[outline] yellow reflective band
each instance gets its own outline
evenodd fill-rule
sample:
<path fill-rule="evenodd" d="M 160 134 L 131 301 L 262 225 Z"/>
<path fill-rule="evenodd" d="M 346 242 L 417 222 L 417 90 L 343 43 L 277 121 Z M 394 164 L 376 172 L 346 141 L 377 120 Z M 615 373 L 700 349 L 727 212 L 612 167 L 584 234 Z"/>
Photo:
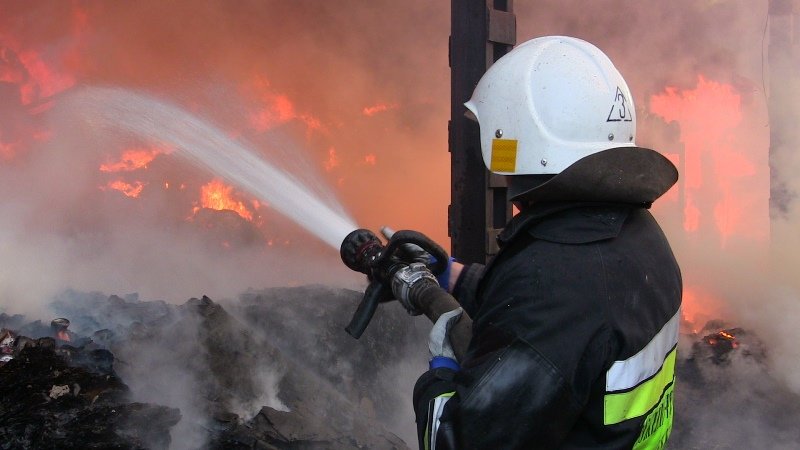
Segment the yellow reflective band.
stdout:
<path fill-rule="evenodd" d="M 510 139 L 492 139 L 492 152 L 491 157 L 490 170 L 494 172 L 499 172 L 514 173 L 516 170 L 517 147 L 518 141 Z"/>
<path fill-rule="evenodd" d="M 657 406 L 647 415 L 643 423 L 641 432 L 636 442 L 634 443 L 633 450 L 660 450 L 664 449 L 671 433 L 673 421 L 673 400 L 674 382 L 668 386 L 668 387 Z"/>
<path fill-rule="evenodd" d="M 622 393 L 607 393 L 604 398 L 604 425 L 610 425 L 619 423 L 626 420 L 642 416 L 654 407 L 659 401 L 666 389 L 674 380 L 674 372 L 677 348 L 674 348 L 666 357 L 663 365 L 653 378 L 641 384 L 630 391 Z"/>
<path fill-rule="evenodd" d="M 425 430 L 424 439 L 424 450 L 435 450 L 436 436 L 439 426 L 439 419 L 447 402 L 455 394 L 455 390 L 441 394 L 429 402 L 428 423 Z"/>

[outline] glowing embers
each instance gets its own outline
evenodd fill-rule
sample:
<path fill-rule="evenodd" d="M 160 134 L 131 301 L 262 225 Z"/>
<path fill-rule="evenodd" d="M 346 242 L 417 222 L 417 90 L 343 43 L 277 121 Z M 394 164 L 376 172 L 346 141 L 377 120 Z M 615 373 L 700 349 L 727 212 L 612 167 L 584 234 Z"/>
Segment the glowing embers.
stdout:
<path fill-rule="evenodd" d="M 705 359 L 717 364 L 728 364 L 733 357 L 750 358 L 757 362 L 763 362 L 768 354 L 763 342 L 753 333 L 739 327 L 731 328 L 721 321 L 709 321 L 698 336 L 704 336 L 693 344 L 691 358 L 696 359 Z"/>
<path fill-rule="evenodd" d="M 726 348 L 730 349 L 734 349 L 738 348 L 739 344 L 737 340 L 735 335 L 731 333 L 736 332 L 736 329 L 731 329 L 729 330 L 721 330 L 716 333 L 711 334 L 704 337 L 703 340 L 707 344 L 711 346 L 717 346 Z"/>
<path fill-rule="evenodd" d="M 249 221 L 253 221 L 253 214 L 243 201 L 234 198 L 233 187 L 226 185 L 221 181 L 216 179 L 201 187 L 201 193 L 200 204 L 194 208 L 193 212 L 196 214 L 201 208 L 205 208 L 217 210 L 229 210 L 235 212 L 241 217 Z M 254 202 L 254 207 L 257 208 L 259 204 Z"/>

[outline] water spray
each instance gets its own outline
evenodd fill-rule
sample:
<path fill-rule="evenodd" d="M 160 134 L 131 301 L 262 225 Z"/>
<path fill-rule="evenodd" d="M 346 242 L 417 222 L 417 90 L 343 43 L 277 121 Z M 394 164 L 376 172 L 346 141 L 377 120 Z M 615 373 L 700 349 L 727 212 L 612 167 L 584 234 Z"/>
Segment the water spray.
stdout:
<path fill-rule="evenodd" d="M 342 212 L 342 208 L 322 201 L 309 189 L 290 175 L 270 164 L 245 145 L 233 139 L 213 124 L 189 113 L 176 105 L 125 89 L 88 87 L 71 94 L 65 101 L 66 107 L 74 109 L 76 115 L 92 125 L 95 131 L 105 128 L 117 132 L 124 132 L 175 148 L 178 154 L 198 166 L 205 168 L 269 204 L 281 213 L 335 249 L 339 246 L 345 236 L 357 227 L 352 219 Z"/>
<path fill-rule="evenodd" d="M 395 232 L 383 230 L 388 241 L 386 245 L 371 231 L 357 228 L 352 219 L 340 212 L 341 208 L 324 203 L 300 182 L 267 162 L 243 144 L 232 139 L 216 126 L 170 103 L 120 88 L 93 88 L 89 87 L 72 94 L 64 103 L 97 130 L 109 129 L 115 132 L 125 132 L 176 148 L 178 154 L 205 168 L 260 199 L 268 202 L 277 210 L 334 248 L 339 248 L 342 260 L 352 270 L 366 274 L 370 282 L 362 300 L 346 330 L 352 337 L 359 338 L 367 327 L 380 303 L 393 299 L 390 283 L 395 272 L 416 257 L 437 276 L 447 268 L 448 256 L 444 249 L 421 233 L 406 230 Z"/>

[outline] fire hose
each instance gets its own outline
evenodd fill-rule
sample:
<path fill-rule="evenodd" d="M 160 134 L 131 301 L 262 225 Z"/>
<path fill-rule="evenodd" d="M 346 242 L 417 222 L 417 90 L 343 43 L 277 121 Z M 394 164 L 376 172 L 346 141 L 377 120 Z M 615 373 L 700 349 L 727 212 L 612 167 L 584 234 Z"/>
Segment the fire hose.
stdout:
<path fill-rule="evenodd" d="M 385 246 L 377 235 L 366 229 L 359 229 L 352 232 L 344 239 L 340 251 L 342 260 L 348 268 L 367 275 L 369 282 L 362 299 L 349 324 L 345 329 L 350 335 L 357 339 L 363 334 L 375 313 L 379 304 L 395 299 L 391 287 L 393 277 L 401 269 L 411 264 L 423 264 L 435 275 L 439 275 L 447 269 L 448 255 L 444 249 L 422 233 L 409 230 L 402 230 L 395 232 L 384 230 L 388 240 Z M 422 313 L 435 323 L 441 315 L 459 307 L 458 302 L 435 282 L 423 283 L 415 292 L 415 302 Z M 471 336 L 471 321 L 465 314 L 453 328 L 450 333 L 451 343 L 457 356 L 462 356 L 466 349 Z"/>

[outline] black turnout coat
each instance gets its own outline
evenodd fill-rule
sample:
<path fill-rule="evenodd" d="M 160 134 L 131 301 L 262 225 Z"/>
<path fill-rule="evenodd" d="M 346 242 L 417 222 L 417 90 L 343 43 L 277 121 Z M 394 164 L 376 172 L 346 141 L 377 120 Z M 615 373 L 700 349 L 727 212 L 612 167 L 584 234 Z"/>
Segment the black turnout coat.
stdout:
<path fill-rule="evenodd" d="M 650 212 L 640 205 L 612 203 L 541 203 L 515 216 L 498 238 L 502 250 L 486 267 L 476 264 L 465 266 L 452 293 L 474 321 L 472 339 L 460 372 L 442 368 L 425 372 L 415 385 L 414 400 L 421 448 L 500 449 L 582 449 L 663 448 L 671 428 L 674 358 L 682 290 L 681 274 L 666 238 Z"/>

